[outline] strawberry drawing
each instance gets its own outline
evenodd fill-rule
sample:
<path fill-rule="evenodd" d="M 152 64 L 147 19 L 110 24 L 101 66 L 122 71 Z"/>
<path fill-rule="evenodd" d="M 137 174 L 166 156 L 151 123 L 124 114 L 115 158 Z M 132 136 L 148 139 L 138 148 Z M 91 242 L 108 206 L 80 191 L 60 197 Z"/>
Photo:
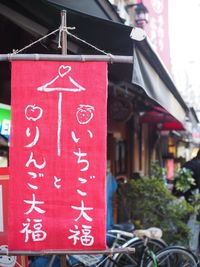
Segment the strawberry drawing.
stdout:
<path fill-rule="evenodd" d="M 82 124 L 86 124 L 92 119 L 94 115 L 93 112 L 94 108 L 93 106 L 80 104 L 78 108 L 77 107 L 76 117 L 79 123 Z"/>

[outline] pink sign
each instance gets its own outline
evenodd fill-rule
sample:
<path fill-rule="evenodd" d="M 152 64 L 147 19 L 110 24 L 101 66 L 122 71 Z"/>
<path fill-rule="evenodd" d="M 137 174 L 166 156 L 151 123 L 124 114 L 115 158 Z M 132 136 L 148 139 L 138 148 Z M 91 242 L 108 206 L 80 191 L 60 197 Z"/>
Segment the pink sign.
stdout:
<path fill-rule="evenodd" d="M 12 111 L 11 145 L 10 154 L 10 186 L 9 209 L 9 250 L 74 250 L 86 250 L 105 249 L 105 190 L 106 160 L 107 78 L 107 64 L 103 62 L 52 62 L 14 61 L 12 65 L 12 99 L 11 103 Z"/>
<path fill-rule="evenodd" d="M 168 159 L 166 164 L 167 166 L 166 165 L 167 171 L 167 179 L 169 180 L 173 180 L 174 178 L 174 160 L 172 159 Z"/>
<path fill-rule="evenodd" d="M 145 30 L 153 45 L 155 50 L 163 61 L 169 72 L 171 71 L 170 51 L 169 44 L 169 40 L 168 19 L 168 1 L 162 0 L 144 0 L 143 2 L 146 7 L 147 7 L 149 14 L 149 23 L 145 26 Z"/>

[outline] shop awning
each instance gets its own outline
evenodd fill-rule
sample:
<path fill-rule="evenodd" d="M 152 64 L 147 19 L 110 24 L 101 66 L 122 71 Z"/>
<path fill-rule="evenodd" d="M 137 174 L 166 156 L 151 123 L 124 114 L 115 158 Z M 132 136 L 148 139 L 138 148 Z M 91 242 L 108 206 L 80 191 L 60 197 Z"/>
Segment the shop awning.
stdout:
<path fill-rule="evenodd" d="M 73 9 L 75 1 L 49 1 L 39 0 L 35 1 L 29 0 L 24 1 L 18 0 L 8 1 L 0 0 L 0 13 L 30 33 L 35 35 L 42 36 L 55 29 L 60 25 L 60 11 L 64 9 L 67 11 L 67 26 L 75 27 L 72 33 L 82 39 L 98 48 L 114 55 L 134 56 L 134 60 L 133 64 L 109 64 L 109 78 L 116 83 L 123 81 L 139 86 L 150 99 L 152 99 L 183 125 L 189 109 L 180 95 L 168 73 L 159 58 L 153 50 L 147 39 L 140 42 L 134 41 L 130 38 L 132 28 L 121 23 L 117 23 L 107 19 L 103 19 L 99 10 L 99 16 L 92 16 L 82 9 L 77 10 Z M 99 54 L 99 52 L 80 41 L 69 36 L 68 41 L 68 49 L 75 54 Z M 52 43 L 56 44 L 55 37 L 47 41 L 48 45 L 52 47 Z M 23 18 L 26 23 L 18 23 Z M 28 54 L 31 49 L 26 51 Z M 82 3 L 87 0 L 81 0 Z M 93 1 L 97 4 L 98 1 Z"/>
<path fill-rule="evenodd" d="M 172 116 L 184 125 L 185 120 L 187 108 L 185 104 L 185 110 L 175 96 L 169 89 L 164 82 L 159 76 L 157 72 L 153 68 L 136 47 L 134 50 L 134 58 L 133 73 L 132 82 L 143 88 L 145 92 L 149 97 L 157 102 L 162 107 L 170 114 L 163 113 L 159 113 L 156 117 L 158 120 L 160 116 L 164 117 L 168 116 L 168 121 L 171 120 L 172 122 Z M 152 114 L 152 120 L 155 116 L 155 114 Z"/>
<path fill-rule="evenodd" d="M 168 130 L 169 131 L 175 130 L 179 131 L 183 131 L 185 130 L 182 124 L 170 114 L 163 109 L 159 107 L 155 107 L 154 110 L 145 112 L 140 117 L 140 123 L 146 123 L 155 125 L 155 126 L 158 131 Z"/>

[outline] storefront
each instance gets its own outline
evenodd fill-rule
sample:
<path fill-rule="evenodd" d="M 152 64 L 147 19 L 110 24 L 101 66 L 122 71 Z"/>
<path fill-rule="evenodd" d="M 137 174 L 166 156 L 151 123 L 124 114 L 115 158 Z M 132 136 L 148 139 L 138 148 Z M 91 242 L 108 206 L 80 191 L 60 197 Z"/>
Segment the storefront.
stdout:
<path fill-rule="evenodd" d="M 108 92 L 108 160 L 111 160 L 111 168 L 115 175 L 123 174 L 132 177 L 135 173 L 148 174 L 151 160 L 158 159 L 162 163 L 166 156 L 165 149 L 158 146 L 161 130 L 170 125 L 170 132 L 174 130 L 186 132 L 186 121 L 190 119 L 189 115 L 190 111 L 175 86 L 170 76 L 157 55 L 147 40 L 135 41 L 130 38 L 132 27 L 124 25 L 122 20 L 108 1 L 103 1 L 100 5 L 95 1 L 87 2 L 85 6 L 77 2 L 29 0 L 24 2 L 16 0 L 11 2 L 0 1 L 0 19 L 2 24 L 1 35 L 5 37 L 1 45 L 1 53 L 8 54 L 14 49 L 26 48 L 22 53 L 30 54 L 34 53 L 43 54 L 60 54 L 62 49 L 58 48 L 59 32 L 48 37 L 33 45 L 29 44 L 59 27 L 60 23 L 60 13 L 64 8 L 67 12 L 67 27 L 71 27 L 67 36 L 67 47 L 69 55 L 110 55 L 110 62 L 108 66 L 108 77 L 109 81 Z M 9 62 L 1 61 L 0 65 L 2 70 L 0 81 L 1 90 L 0 95 L 2 103 L 10 104 L 10 69 Z M 112 62 L 112 55 L 124 56 L 124 62 Z M 167 118 L 163 122 L 163 117 Z"/>

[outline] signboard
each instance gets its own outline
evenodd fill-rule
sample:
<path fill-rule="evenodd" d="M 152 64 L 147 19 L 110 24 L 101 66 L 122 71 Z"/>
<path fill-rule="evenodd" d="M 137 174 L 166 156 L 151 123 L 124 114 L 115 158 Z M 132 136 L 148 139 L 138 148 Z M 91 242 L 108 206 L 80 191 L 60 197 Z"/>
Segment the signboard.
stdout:
<path fill-rule="evenodd" d="M 106 123 L 107 117 L 106 113 L 107 107 L 107 64 L 103 62 L 49 62 L 17 61 L 12 63 L 12 98 L 11 102 L 12 108 L 12 120 L 10 158 L 10 177 L 9 220 L 9 250 L 88 250 L 105 249 L 105 213 L 105 187 L 106 165 Z"/>
<path fill-rule="evenodd" d="M 8 204 L 8 177 L 9 179 L 8 172 L 8 168 L 0 168 L 0 239 L 3 243 L 7 244 L 7 205 L 5 204 Z"/>
<path fill-rule="evenodd" d="M 0 168 L 0 253 L 5 251 L 7 252 L 8 250 L 8 181 L 9 177 L 8 172 L 8 168 Z M 0 255 L 0 266 L 3 267 L 9 267 L 24 266 L 22 267 L 28 266 L 28 261 L 27 257 L 21 256 L 6 256 Z"/>
<path fill-rule="evenodd" d="M 168 159 L 166 163 L 167 173 L 167 179 L 172 181 L 174 178 L 174 159 Z"/>
<path fill-rule="evenodd" d="M 192 131 L 191 129 L 192 135 L 192 141 L 197 144 L 200 144 L 200 124 L 199 124 L 195 127 L 193 127 Z"/>
<path fill-rule="evenodd" d="M 0 134 L 7 138 L 8 141 L 10 137 L 10 108 L 10 106 L 9 105 L 1 104 L 0 102 Z"/>
<path fill-rule="evenodd" d="M 168 19 L 168 1 L 162 0 L 144 0 L 146 1 L 142 1 L 147 8 L 149 13 L 149 23 L 145 26 L 145 30 L 151 41 L 155 50 L 163 61 L 169 72 L 171 71 L 170 49 L 169 44 L 169 40 Z"/>

